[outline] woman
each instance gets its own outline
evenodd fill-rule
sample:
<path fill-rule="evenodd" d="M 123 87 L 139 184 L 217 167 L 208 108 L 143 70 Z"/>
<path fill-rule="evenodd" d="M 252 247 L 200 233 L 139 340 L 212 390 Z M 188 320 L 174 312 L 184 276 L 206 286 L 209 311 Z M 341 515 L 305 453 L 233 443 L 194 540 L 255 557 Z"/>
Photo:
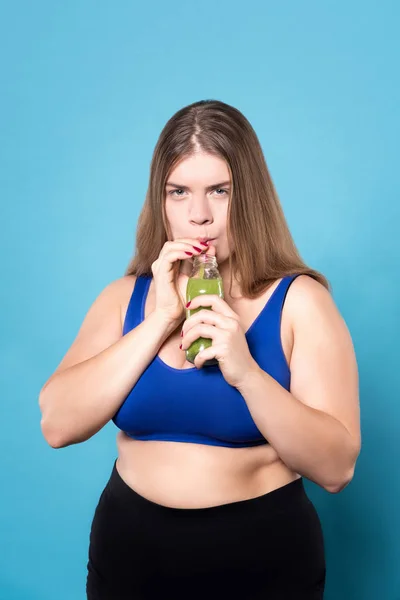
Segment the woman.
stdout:
<path fill-rule="evenodd" d="M 75 340 L 59 366 L 40 392 L 41 428 L 50 446 L 60 448 L 89 439 L 112 419 L 121 430 L 117 436 L 118 456 L 96 509 L 90 533 L 87 588 L 88 599 L 175 598 L 322 599 L 325 581 L 324 544 L 320 520 L 304 489 L 303 476 L 335 494 L 351 481 L 360 447 L 357 365 L 349 332 L 334 303 L 326 277 L 304 265 L 294 245 L 256 135 L 248 121 L 237 109 L 218 101 L 201 101 L 181 109 L 169 120 L 161 134 L 152 159 L 149 189 L 137 228 L 136 253 L 125 275 L 107 286 L 92 305 Z M 189 309 L 205 307 L 185 320 L 186 285 L 194 257 L 204 252 L 216 257 L 224 288 L 224 299 L 212 294 L 193 299 Z M 212 347 L 198 354 L 194 365 L 186 360 L 185 350 L 200 336 L 212 339 Z M 216 357 L 217 366 L 203 366 L 205 361 Z"/>

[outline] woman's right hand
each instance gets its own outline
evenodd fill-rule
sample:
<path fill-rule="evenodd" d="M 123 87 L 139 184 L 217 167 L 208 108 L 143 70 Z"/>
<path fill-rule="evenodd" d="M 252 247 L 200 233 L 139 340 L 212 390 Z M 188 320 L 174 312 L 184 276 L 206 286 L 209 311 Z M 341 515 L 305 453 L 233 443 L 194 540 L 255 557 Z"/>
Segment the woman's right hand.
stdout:
<path fill-rule="evenodd" d="M 181 298 L 177 284 L 177 278 L 180 270 L 176 268 L 180 260 L 188 260 L 192 262 L 193 257 L 205 252 L 215 255 L 215 247 L 211 245 L 208 246 L 201 243 L 195 238 L 179 238 L 173 241 L 167 241 L 162 248 L 158 258 L 151 265 L 153 276 L 155 292 L 155 310 L 164 314 L 168 321 L 177 325 L 182 321 L 185 316 L 185 302 Z M 185 280 L 186 285 L 188 276 L 182 275 Z"/>

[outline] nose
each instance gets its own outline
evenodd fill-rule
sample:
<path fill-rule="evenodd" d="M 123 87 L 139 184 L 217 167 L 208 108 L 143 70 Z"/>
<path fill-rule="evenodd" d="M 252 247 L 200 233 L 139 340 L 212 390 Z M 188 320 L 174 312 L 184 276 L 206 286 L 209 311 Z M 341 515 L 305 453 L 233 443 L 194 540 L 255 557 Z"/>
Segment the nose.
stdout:
<path fill-rule="evenodd" d="M 201 225 L 208 224 L 213 222 L 213 218 L 211 208 L 207 198 L 198 198 L 193 201 L 189 210 L 189 218 L 191 223 L 197 225 Z"/>

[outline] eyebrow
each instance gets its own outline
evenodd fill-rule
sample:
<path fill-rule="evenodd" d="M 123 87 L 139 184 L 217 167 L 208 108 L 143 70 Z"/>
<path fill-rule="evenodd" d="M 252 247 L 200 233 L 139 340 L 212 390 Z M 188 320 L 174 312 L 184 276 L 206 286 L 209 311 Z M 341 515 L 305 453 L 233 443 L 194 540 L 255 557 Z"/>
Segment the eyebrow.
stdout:
<path fill-rule="evenodd" d="M 229 185 L 230 185 L 230 181 L 226 181 L 224 182 L 218 183 L 205 187 L 206 191 L 210 191 L 214 189 Z M 188 186 L 180 185 L 172 182 L 168 182 L 167 181 L 166 186 L 176 187 L 174 188 L 181 189 L 186 191 L 190 191 L 190 189 Z"/>

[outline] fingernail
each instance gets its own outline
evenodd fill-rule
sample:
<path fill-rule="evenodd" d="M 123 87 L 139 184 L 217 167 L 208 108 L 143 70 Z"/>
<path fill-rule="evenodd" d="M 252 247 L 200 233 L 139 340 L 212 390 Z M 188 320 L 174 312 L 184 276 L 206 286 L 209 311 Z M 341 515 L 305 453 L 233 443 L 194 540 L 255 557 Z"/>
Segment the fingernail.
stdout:
<path fill-rule="evenodd" d="M 182 344 L 178 347 L 181 349 L 182 349 Z"/>
<path fill-rule="evenodd" d="M 201 244 L 207 247 L 210 245 L 206 242 L 200 242 Z"/>
<path fill-rule="evenodd" d="M 186 254 L 190 256 L 193 256 L 193 253 L 185 251 Z"/>
<path fill-rule="evenodd" d="M 189 301 L 186 305 L 185 307 L 188 308 L 189 308 L 189 307 L 191 303 L 191 301 Z"/>
<path fill-rule="evenodd" d="M 197 251 L 201 252 L 201 249 L 193 245 L 193 246 L 195 249 Z"/>

